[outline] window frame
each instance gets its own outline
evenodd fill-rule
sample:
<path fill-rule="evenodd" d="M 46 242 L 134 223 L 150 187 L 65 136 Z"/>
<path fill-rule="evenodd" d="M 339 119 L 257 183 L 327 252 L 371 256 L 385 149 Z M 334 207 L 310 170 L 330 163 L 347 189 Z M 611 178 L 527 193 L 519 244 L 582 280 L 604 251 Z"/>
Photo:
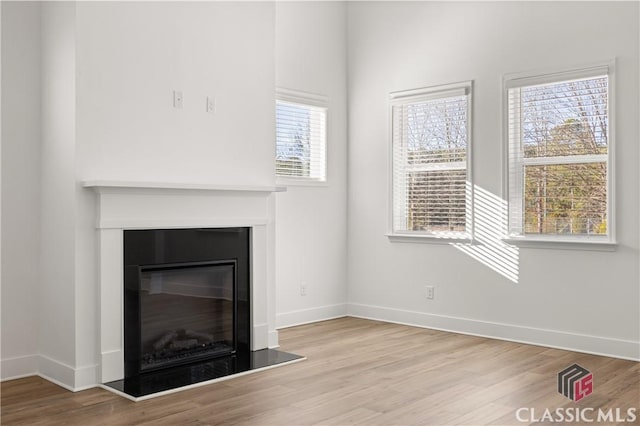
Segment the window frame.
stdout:
<path fill-rule="evenodd" d="M 473 80 L 393 92 L 389 93 L 388 121 L 389 159 L 388 220 L 388 230 L 386 235 L 391 242 L 428 243 L 444 244 L 455 243 L 471 243 L 474 235 L 474 199 L 472 165 L 473 144 L 472 139 L 473 115 Z M 395 106 L 428 100 L 434 100 L 460 96 L 461 94 L 467 97 L 466 122 L 466 175 L 465 198 L 465 232 L 437 231 L 410 231 L 396 230 L 394 226 L 395 211 L 394 194 L 394 131 L 393 110 Z"/>
<path fill-rule="evenodd" d="M 293 186 L 328 186 L 329 178 L 328 174 L 329 148 L 329 137 L 328 133 L 329 127 L 329 99 L 327 96 L 290 89 L 278 87 L 275 95 L 274 108 L 279 101 L 299 105 L 299 106 L 320 109 L 324 109 L 324 122 L 323 161 L 322 165 L 324 178 L 321 179 L 312 177 L 279 175 L 275 170 L 276 185 Z M 274 137 L 276 153 L 277 153 L 277 133 Z M 274 131 L 277 132 L 277 118 L 277 116 Z M 274 155 L 274 166 L 276 159 Z"/>
<path fill-rule="evenodd" d="M 523 247 L 551 249 L 587 250 L 612 251 L 616 249 L 615 168 L 615 60 L 567 69 L 534 71 L 505 74 L 502 79 L 502 119 L 503 159 L 503 198 L 507 203 L 507 235 L 502 239 L 507 243 Z M 511 165 L 510 160 L 512 143 L 509 133 L 510 120 L 509 111 L 509 90 L 515 88 L 523 88 L 538 85 L 562 83 L 576 80 L 601 77 L 608 76 L 607 95 L 607 117 L 608 121 L 607 150 L 606 158 L 607 224 L 607 235 L 594 234 L 586 235 L 540 234 L 512 233 L 512 221 L 513 207 L 510 190 L 511 178 Z M 564 165 L 570 163 L 539 159 L 528 161 L 530 163 L 543 163 Z M 524 185 L 520 185 L 521 193 L 517 201 L 524 202 Z M 520 178 L 524 180 L 524 173 L 519 173 Z M 589 157 L 586 153 L 583 157 Z"/>

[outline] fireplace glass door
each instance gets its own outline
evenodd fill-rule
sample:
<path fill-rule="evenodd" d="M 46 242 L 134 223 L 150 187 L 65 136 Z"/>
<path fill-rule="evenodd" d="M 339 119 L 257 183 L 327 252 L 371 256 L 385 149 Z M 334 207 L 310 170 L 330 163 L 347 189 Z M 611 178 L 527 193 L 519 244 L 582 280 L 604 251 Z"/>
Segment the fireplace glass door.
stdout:
<path fill-rule="evenodd" d="M 144 267 L 140 266 L 140 368 L 141 372 L 234 353 L 237 348 L 234 334 L 236 317 L 236 264 L 233 260 Z"/>

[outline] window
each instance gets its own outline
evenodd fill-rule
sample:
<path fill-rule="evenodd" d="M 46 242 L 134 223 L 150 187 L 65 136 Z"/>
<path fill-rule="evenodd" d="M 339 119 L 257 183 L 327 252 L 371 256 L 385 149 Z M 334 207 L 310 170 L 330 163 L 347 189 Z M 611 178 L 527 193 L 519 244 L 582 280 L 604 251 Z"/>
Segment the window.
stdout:
<path fill-rule="evenodd" d="M 470 170 L 469 170 L 471 82 L 435 87 L 391 94 L 392 144 L 392 236 L 427 236 L 443 238 L 468 238 L 471 233 L 471 211 Z"/>
<path fill-rule="evenodd" d="M 276 98 L 276 175 L 282 178 L 310 182 L 326 182 L 326 118 L 327 114 L 326 99 L 319 96 L 279 89 Z"/>
<path fill-rule="evenodd" d="M 610 87 L 610 67 L 605 66 L 563 73 L 530 77 L 505 78 L 505 85 L 507 100 L 509 231 L 511 237 L 555 241 L 612 242 L 611 190 Z"/>

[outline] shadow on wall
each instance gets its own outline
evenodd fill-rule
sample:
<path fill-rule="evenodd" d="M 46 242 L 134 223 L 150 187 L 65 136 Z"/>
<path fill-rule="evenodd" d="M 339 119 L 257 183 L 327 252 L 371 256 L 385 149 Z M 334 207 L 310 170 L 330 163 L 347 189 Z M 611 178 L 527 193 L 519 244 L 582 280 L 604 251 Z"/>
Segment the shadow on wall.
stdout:
<path fill-rule="evenodd" d="M 518 284 L 519 274 L 519 251 L 517 247 L 509 245 L 501 240 L 508 234 L 508 206 L 506 201 L 478 186 L 474 186 L 474 240 L 472 244 L 451 243 L 454 247 L 513 282 Z"/>

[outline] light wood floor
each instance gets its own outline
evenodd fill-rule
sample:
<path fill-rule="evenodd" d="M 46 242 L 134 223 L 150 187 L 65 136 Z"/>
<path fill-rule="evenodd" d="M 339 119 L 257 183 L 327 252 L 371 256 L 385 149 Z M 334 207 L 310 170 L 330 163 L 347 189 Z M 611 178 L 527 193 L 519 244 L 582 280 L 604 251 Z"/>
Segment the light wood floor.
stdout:
<path fill-rule="evenodd" d="M 33 377 L 1 383 L 2 425 L 76 424 L 81 425 L 197 425 L 242 424 L 250 425 L 363 424 L 382 425 L 395 424 L 445 425 L 456 424 L 477 425 L 486 424 L 509 425 L 519 424 L 514 413 L 520 407 L 532 407 L 540 411 L 562 407 L 623 408 L 636 407 L 640 418 L 640 363 L 546 348 L 353 318 L 343 318 L 284 330 L 280 332 L 281 349 L 308 356 L 306 361 L 143 402 L 134 403 L 101 389 L 72 393 L 42 379 Z M 556 373 L 576 362 L 594 374 L 594 393 L 576 404 L 556 392 Z"/>

